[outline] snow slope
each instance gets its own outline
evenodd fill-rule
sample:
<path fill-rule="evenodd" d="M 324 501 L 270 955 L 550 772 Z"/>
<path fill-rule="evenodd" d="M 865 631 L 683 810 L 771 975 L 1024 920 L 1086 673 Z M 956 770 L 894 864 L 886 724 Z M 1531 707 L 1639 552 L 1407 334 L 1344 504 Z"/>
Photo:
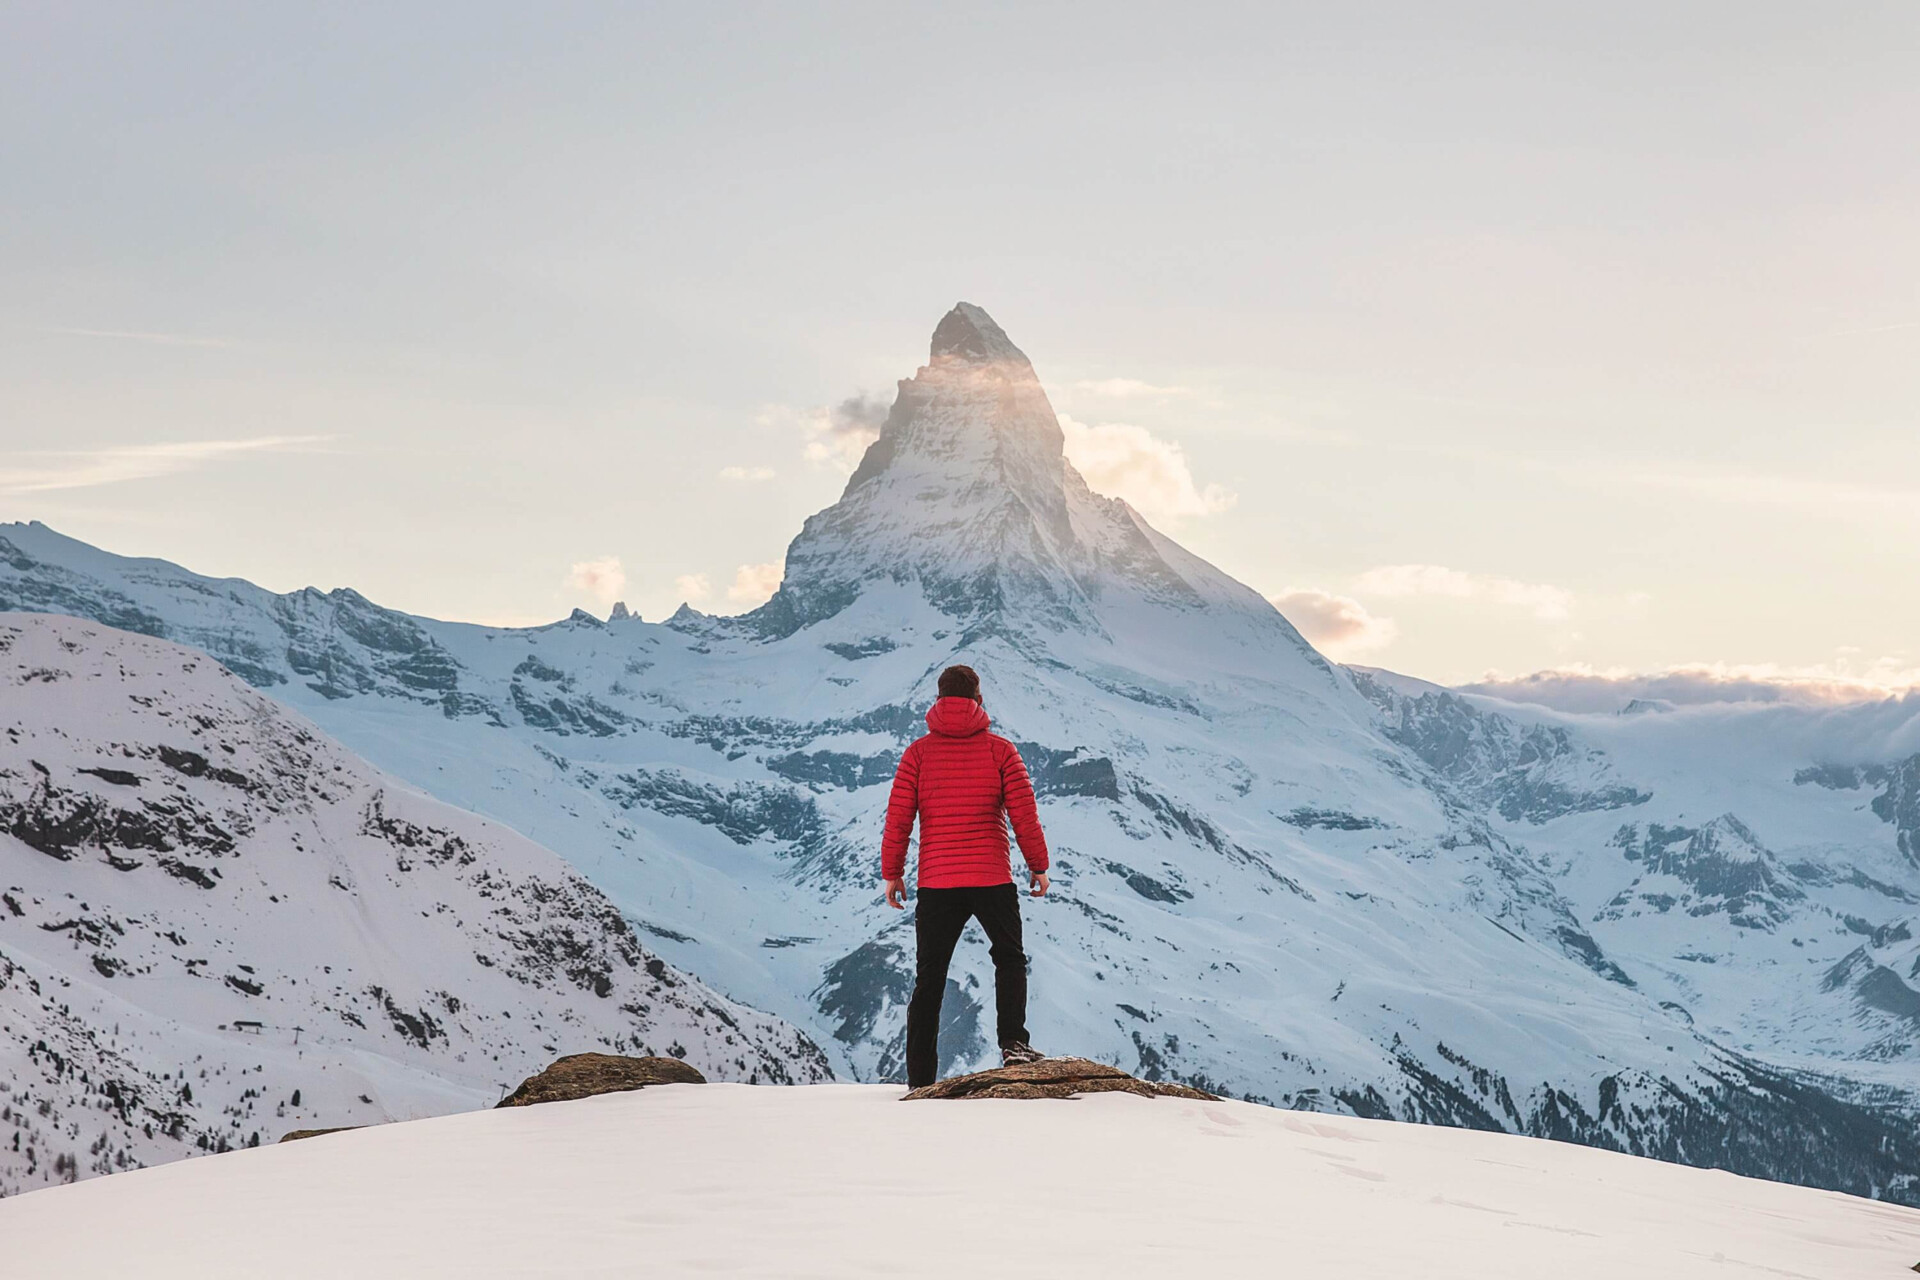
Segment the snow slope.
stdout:
<path fill-rule="evenodd" d="M 1722 1043 L 1804 1066 L 1829 1069 L 1837 1062 L 1858 1078 L 1911 1088 L 1920 1028 L 1920 866 L 1913 842 L 1920 823 L 1913 780 L 1920 777 L 1920 697 L 1852 707 L 1718 704 L 1619 714 L 1568 714 L 1451 694 L 1397 695 L 1374 690 L 1396 718 L 1395 735 L 1427 755 L 1468 789 L 1487 791 L 1496 826 L 1533 849 L 1596 941 L 1629 968 L 1640 988 Z M 1560 803 L 1554 779 L 1563 773 L 1591 792 L 1612 788 L 1632 802 L 1603 810 Z"/>
<path fill-rule="evenodd" d="M 1615 1280 L 1626 1274 L 1718 1280 L 1890 1280 L 1920 1259 L 1920 1211 L 1535 1139 L 1217 1104 L 1108 1095 L 1065 1101 L 900 1102 L 897 1088 L 846 1085 L 791 1089 L 710 1085 L 660 1087 L 572 1102 L 398 1124 L 217 1157 L 0 1202 L 0 1235 L 19 1274 L 195 1280 L 229 1277 L 509 1278 L 644 1274 L 778 1276 L 1272 1277 Z"/>
<path fill-rule="evenodd" d="M 727 1000 L 646 952 L 615 908 L 551 854 L 505 828 L 453 809 L 379 773 L 197 652 L 90 623 L 41 615 L 0 614 L 0 1194 L 264 1140 L 296 1128 L 361 1124 L 483 1106 L 563 1052 L 675 1052 L 718 1079 L 810 1082 L 829 1075 L 822 1055 L 793 1028 Z"/>
<path fill-rule="evenodd" d="M 1896 707 L 1883 731 L 1819 734 L 1676 713 L 1613 717 L 1598 727 L 1327 663 L 1260 595 L 1185 551 L 1076 475 L 1033 365 L 977 306 L 949 312 L 840 501 L 805 522 L 773 600 L 738 619 L 682 610 L 664 623 L 576 615 L 549 627 L 507 631 L 408 617 L 346 591 L 281 594 L 89 548 L 36 524 L 0 527 L 0 606 L 80 615 L 199 647 L 388 771 L 558 850 L 637 922 L 665 959 L 807 1031 L 855 1079 L 897 1079 L 912 951 L 910 918 L 881 909 L 874 886 L 885 786 L 947 663 L 966 660 L 984 674 L 988 709 L 1029 760 L 1056 860 L 1055 895 L 1026 909 L 1039 1044 L 1285 1106 L 1506 1129 L 1920 1202 L 1912 1056 L 1920 1019 L 1920 957 L 1911 956 L 1920 867 L 1908 851 L 1920 820 Z M 989 1056 L 986 947 L 973 937 L 959 951 L 941 1039 L 945 1069 Z"/>

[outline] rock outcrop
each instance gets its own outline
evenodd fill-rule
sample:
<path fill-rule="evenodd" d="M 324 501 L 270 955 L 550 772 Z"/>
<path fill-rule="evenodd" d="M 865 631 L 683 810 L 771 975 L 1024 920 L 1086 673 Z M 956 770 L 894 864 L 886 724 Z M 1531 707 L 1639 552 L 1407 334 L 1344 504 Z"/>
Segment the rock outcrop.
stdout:
<path fill-rule="evenodd" d="M 909 1092 L 904 1100 L 990 1098 L 1068 1098 L 1082 1094 L 1102 1092 L 1125 1092 L 1147 1097 L 1167 1096 L 1199 1100 L 1218 1100 L 1215 1095 L 1183 1085 L 1139 1079 L 1119 1069 L 1082 1058 L 1062 1056 L 953 1077 Z"/>
<path fill-rule="evenodd" d="M 300 1129 L 289 1131 L 280 1138 L 278 1142 L 283 1143 L 307 1139 L 335 1133 L 353 1131 L 367 1126 L 338 1126 L 340 1127 Z"/>
<path fill-rule="evenodd" d="M 497 1106 L 512 1107 L 570 1100 L 664 1084 L 679 1083 L 706 1084 L 706 1076 L 683 1061 L 669 1057 L 630 1057 L 597 1053 L 581 1053 L 563 1057 L 525 1081 Z"/>

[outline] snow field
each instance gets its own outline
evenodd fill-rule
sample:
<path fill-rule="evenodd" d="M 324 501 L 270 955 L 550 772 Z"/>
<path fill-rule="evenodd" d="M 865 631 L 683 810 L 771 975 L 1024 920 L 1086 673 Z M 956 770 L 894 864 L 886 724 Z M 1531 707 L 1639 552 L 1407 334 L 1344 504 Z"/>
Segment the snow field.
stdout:
<path fill-rule="evenodd" d="M 891 1086 L 667 1086 L 573 1102 L 396 1124 L 145 1170 L 0 1202 L 8 1275 L 213 1280 L 229 1277 L 574 1277 L 713 1274 L 786 1277 L 967 1276 L 1466 1278 L 1659 1276 L 1662 1280 L 1893 1277 L 1920 1259 L 1920 1212 L 1882 1203 L 1522 1137 L 1281 1111 L 1255 1106 L 1104 1095 L 1063 1102 L 977 1101 L 902 1104 Z"/>

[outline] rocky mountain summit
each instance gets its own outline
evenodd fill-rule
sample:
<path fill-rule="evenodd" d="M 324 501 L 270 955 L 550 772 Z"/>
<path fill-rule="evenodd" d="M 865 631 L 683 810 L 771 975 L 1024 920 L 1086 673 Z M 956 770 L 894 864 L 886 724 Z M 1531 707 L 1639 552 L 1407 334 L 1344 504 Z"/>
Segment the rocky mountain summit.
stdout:
<path fill-rule="evenodd" d="M 736 624 L 750 633 L 779 637 L 838 615 L 881 585 L 904 586 L 943 613 L 968 637 L 1069 628 L 1102 631 L 1102 604 L 1126 599 L 1190 609 L 1229 602 L 1284 642 L 1308 650 L 1284 620 L 1258 596 L 1165 541 L 1123 501 L 1094 494 L 1064 456 L 1064 435 L 1032 364 L 983 309 L 961 302 L 935 328 L 928 364 L 900 384 L 897 400 L 838 503 L 810 519 L 787 551 L 785 581 L 771 601 Z"/>
<path fill-rule="evenodd" d="M 663 960 L 803 1030 L 845 1077 L 898 1080 L 912 965 L 911 923 L 876 907 L 875 848 L 887 783 L 945 664 L 965 660 L 984 675 L 989 713 L 1028 760 L 1055 855 L 1054 895 L 1027 908 L 1036 1037 L 1159 1081 L 1281 1105 L 1532 1133 L 1896 1198 L 1920 1199 L 1913 1071 L 1920 1002 L 1920 870 L 1907 846 L 1917 708 L 1700 708 L 1583 718 L 1328 663 L 1258 593 L 1183 549 L 1076 474 L 1035 368 L 983 310 L 963 303 L 948 314 L 839 501 L 805 522 L 772 602 L 743 617 L 604 622 L 582 613 L 542 628 L 496 629 L 411 617 L 347 591 L 278 594 L 84 546 L 39 525 L 0 526 L 0 606 L 71 613 L 199 648 L 395 776 L 557 849 L 626 915 Z M 957 1073 L 991 1058 L 984 946 L 962 944 L 946 1003 L 942 1070 Z"/>

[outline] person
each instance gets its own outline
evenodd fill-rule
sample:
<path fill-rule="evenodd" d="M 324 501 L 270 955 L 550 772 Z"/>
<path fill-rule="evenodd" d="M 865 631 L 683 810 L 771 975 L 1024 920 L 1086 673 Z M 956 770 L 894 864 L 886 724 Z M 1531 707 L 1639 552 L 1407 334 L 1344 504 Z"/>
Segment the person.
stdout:
<path fill-rule="evenodd" d="M 977 672 L 958 664 L 941 672 L 937 698 L 925 717 L 930 732 L 909 745 L 898 764 L 887 809 L 882 847 L 882 878 L 887 906 L 904 910 L 906 856 L 915 818 L 920 828 L 915 926 L 917 950 L 916 978 L 907 1016 L 906 1062 L 909 1088 L 932 1084 L 937 1074 L 937 1026 L 950 960 L 969 919 L 977 919 L 988 936 L 995 973 L 997 1037 L 1004 1065 L 1036 1061 L 1046 1056 L 1031 1048 L 1026 1024 L 1027 974 L 1018 894 L 1010 868 L 1009 824 L 1029 871 L 1032 896 L 1046 895 L 1050 860 L 1029 775 L 1015 744 L 989 730 Z"/>

